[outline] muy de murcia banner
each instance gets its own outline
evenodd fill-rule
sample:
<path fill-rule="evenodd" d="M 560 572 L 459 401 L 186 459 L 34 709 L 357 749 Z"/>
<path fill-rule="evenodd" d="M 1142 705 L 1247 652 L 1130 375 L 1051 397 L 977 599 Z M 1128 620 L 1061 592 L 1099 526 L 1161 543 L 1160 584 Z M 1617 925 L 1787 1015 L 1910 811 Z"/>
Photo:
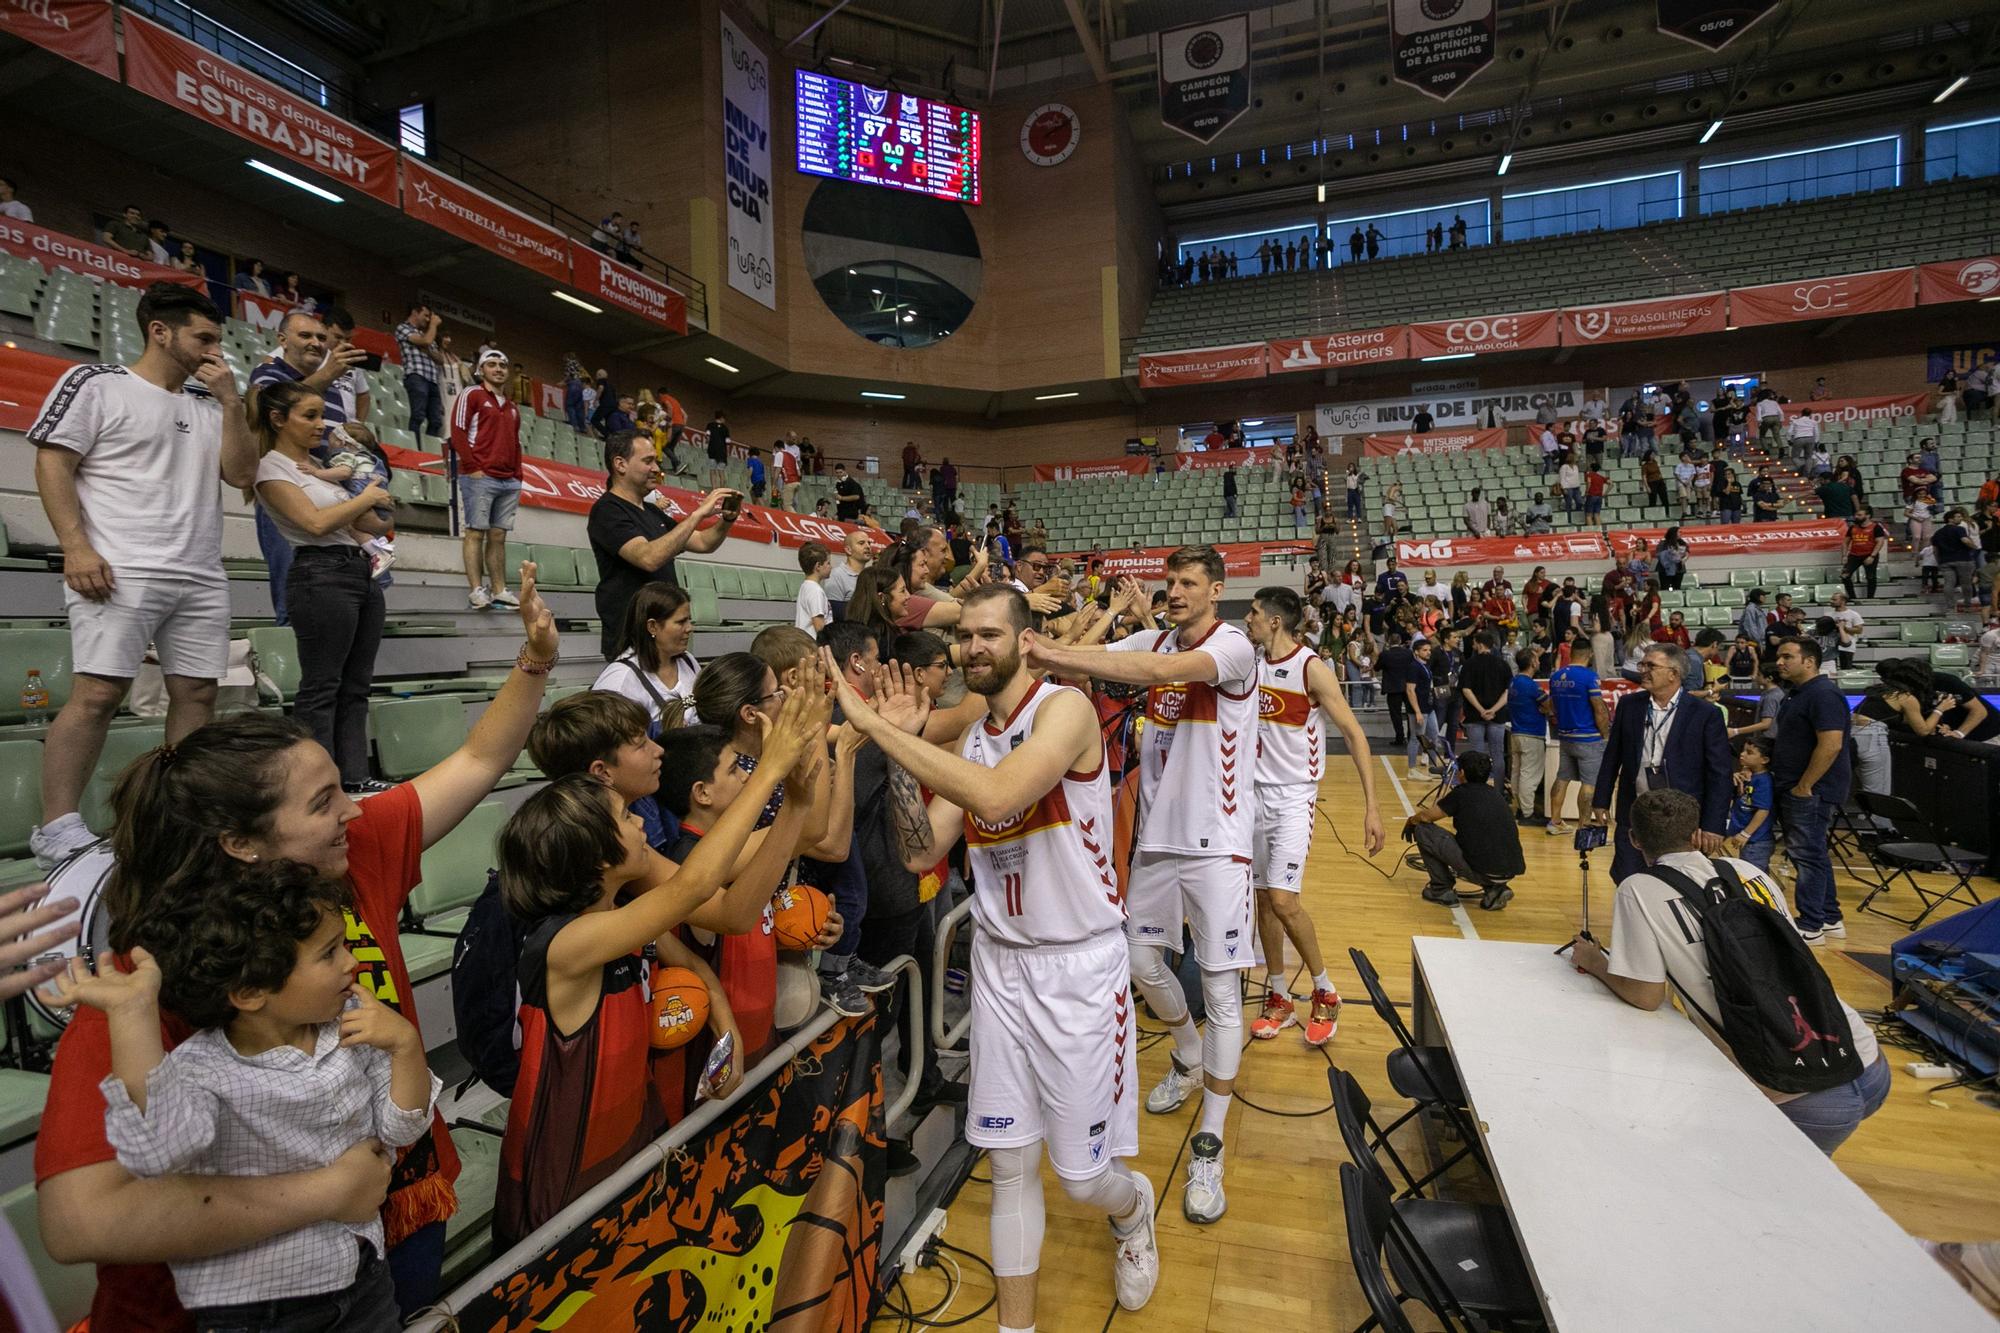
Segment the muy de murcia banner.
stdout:
<path fill-rule="evenodd" d="M 109 0 L 0 0 L 0 31 L 16 36 L 116 81 L 119 77 L 113 25 L 113 8 Z"/>
<path fill-rule="evenodd" d="M 127 10 L 124 14 L 126 82 L 130 87 L 269 150 L 285 166 L 303 166 L 333 181 L 392 205 L 396 204 L 396 148 L 302 98 Z"/>
<path fill-rule="evenodd" d="M 407 215 L 563 283 L 571 280 L 571 247 L 566 235 L 455 179 L 404 156 L 402 209 Z"/>
<path fill-rule="evenodd" d="M 755 42 L 724 14 L 720 16 L 726 216 L 727 276 L 729 287 L 775 310 L 776 249 L 771 159 L 770 62 Z"/>

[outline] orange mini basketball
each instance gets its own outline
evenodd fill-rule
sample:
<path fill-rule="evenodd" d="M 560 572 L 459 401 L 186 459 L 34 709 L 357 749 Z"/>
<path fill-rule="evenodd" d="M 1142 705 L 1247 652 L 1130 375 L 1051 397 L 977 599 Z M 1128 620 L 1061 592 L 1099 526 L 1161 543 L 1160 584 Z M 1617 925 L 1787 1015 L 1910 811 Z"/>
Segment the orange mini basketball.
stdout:
<path fill-rule="evenodd" d="M 675 1049 L 687 1043 L 708 1022 L 711 1001 L 706 986 L 691 970 L 679 967 L 659 967 L 652 973 L 649 1035 L 652 1048 L 662 1050 Z"/>
<path fill-rule="evenodd" d="M 825 927 L 831 910 L 830 900 L 823 892 L 811 886 L 794 884 L 779 890 L 772 900 L 774 934 L 778 947 L 783 951 L 800 952 L 811 949 Z"/>

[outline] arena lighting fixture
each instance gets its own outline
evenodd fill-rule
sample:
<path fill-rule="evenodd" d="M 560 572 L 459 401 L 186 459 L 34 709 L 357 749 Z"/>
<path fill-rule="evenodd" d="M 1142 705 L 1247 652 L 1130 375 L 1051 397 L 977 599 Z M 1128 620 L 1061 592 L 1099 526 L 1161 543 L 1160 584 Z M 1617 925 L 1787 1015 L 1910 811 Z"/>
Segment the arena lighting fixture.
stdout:
<path fill-rule="evenodd" d="M 551 289 L 551 295 L 560 300 L 593 314 L 603 314 L 602 308 L 560 290 Z"/>
<path fill-rule="evenodd" d="M 1067 391 L 1034 396 L 1034 401 L 1042 402 L 1074 398 L 1080 396 L 1079 391 Z"/>
<path fill-rule="evenodd" d="M 1513 158 L 1513 153 L 1509 152 L 1502 155 L 1498 166 L 1497 175 L 1502 176 L 1506 175 Z"/>
<path fill-rule="evenodd" d="M 1320 182 L 1317 188 L 1317 202 L 1323 205 L 1326 201 L 1326 186 L 1324 182 Z"/>
<path fill-rule="evenodd" d="M 900 401 L 906 398 L 906 394 L 875 391 L 860 391 L 860 397 L 881 400 Z"/>
<path fill-rule="evenodd" d="M 1969 81 L 1970 74 L 1961 74 L 1933 99 L 1933 105 L 1938 104 L 1948 99 Z"/>
<path fill-rule="evenodd" d="M 1705 146 L 1719 131 L 1723 123 L 1722 119 L 1717 119 L 1711 122 L 1697 142 Z"/>
<path fill-rule="evenodd" d="M 263 174 L 292 186 L 325 201 L 335 204 L 345 203 L 343 197 L 290 173 L 256 159 L 245 159 L 245 165 Z"/>
<path fill-rule="evenodd" d="M 1427 356 L 1419 359 L 1424 362 L 1436 362 L 1453 361 L 1463 359 L 1472 359 L 1476 353 L 1468 352 Z"/>
<path fill-rule="evenodd" d="M 740 373 L 738 368 L 712 356 L 705 356 L 703 361 L 726 372 L 733 374 Z"/>

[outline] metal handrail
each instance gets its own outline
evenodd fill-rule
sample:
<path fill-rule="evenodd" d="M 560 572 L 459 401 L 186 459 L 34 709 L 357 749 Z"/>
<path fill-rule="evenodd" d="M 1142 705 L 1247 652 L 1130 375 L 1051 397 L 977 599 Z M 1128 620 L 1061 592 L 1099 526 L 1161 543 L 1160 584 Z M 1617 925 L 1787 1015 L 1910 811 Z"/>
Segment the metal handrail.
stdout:
<path fill-rule="evenodd" d="M 946 965 L 958 928 L 971 912 L 972 900 L 969 896 L 945 914 L 938 924 L 934 946 L 933 981 L 935 1000 L 930 1033 L 934 1049 L 941 1051 L 956 1049 L 964 1038 L 972 1021 L 970 1011 L 954 1026 L 946 1028 L 944 1012 L 944 988 Z"/>
<path fill-rule="evenodd" d="M 909 1062 L 903 1089 L 896 1101 L 884 1107 L 884 1125 L 893 1125 L 907 1113 L 917 1098 L 925 1064 L 924 1043 L 919 1040 L 906 1044 L 911 1048 L 904 1053 Z M 906 973 L 912 1021 L 910 1031 L 922 1035 L 924 1011 L 921 969 L 913 956 L 904 954 L 891 961 L 883 971 Z"/>

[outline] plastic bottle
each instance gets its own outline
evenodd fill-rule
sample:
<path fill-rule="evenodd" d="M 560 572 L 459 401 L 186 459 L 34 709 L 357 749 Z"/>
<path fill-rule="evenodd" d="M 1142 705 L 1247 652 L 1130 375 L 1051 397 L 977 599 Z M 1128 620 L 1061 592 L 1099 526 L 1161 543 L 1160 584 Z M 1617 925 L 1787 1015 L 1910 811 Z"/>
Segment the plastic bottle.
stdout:
<path fill-rule="evenodd" d="M 30 727 L 39 727 L 47 724 L 50 698 L 39 669 L 30 669 L 19 697 L 24 723 Z"/>

